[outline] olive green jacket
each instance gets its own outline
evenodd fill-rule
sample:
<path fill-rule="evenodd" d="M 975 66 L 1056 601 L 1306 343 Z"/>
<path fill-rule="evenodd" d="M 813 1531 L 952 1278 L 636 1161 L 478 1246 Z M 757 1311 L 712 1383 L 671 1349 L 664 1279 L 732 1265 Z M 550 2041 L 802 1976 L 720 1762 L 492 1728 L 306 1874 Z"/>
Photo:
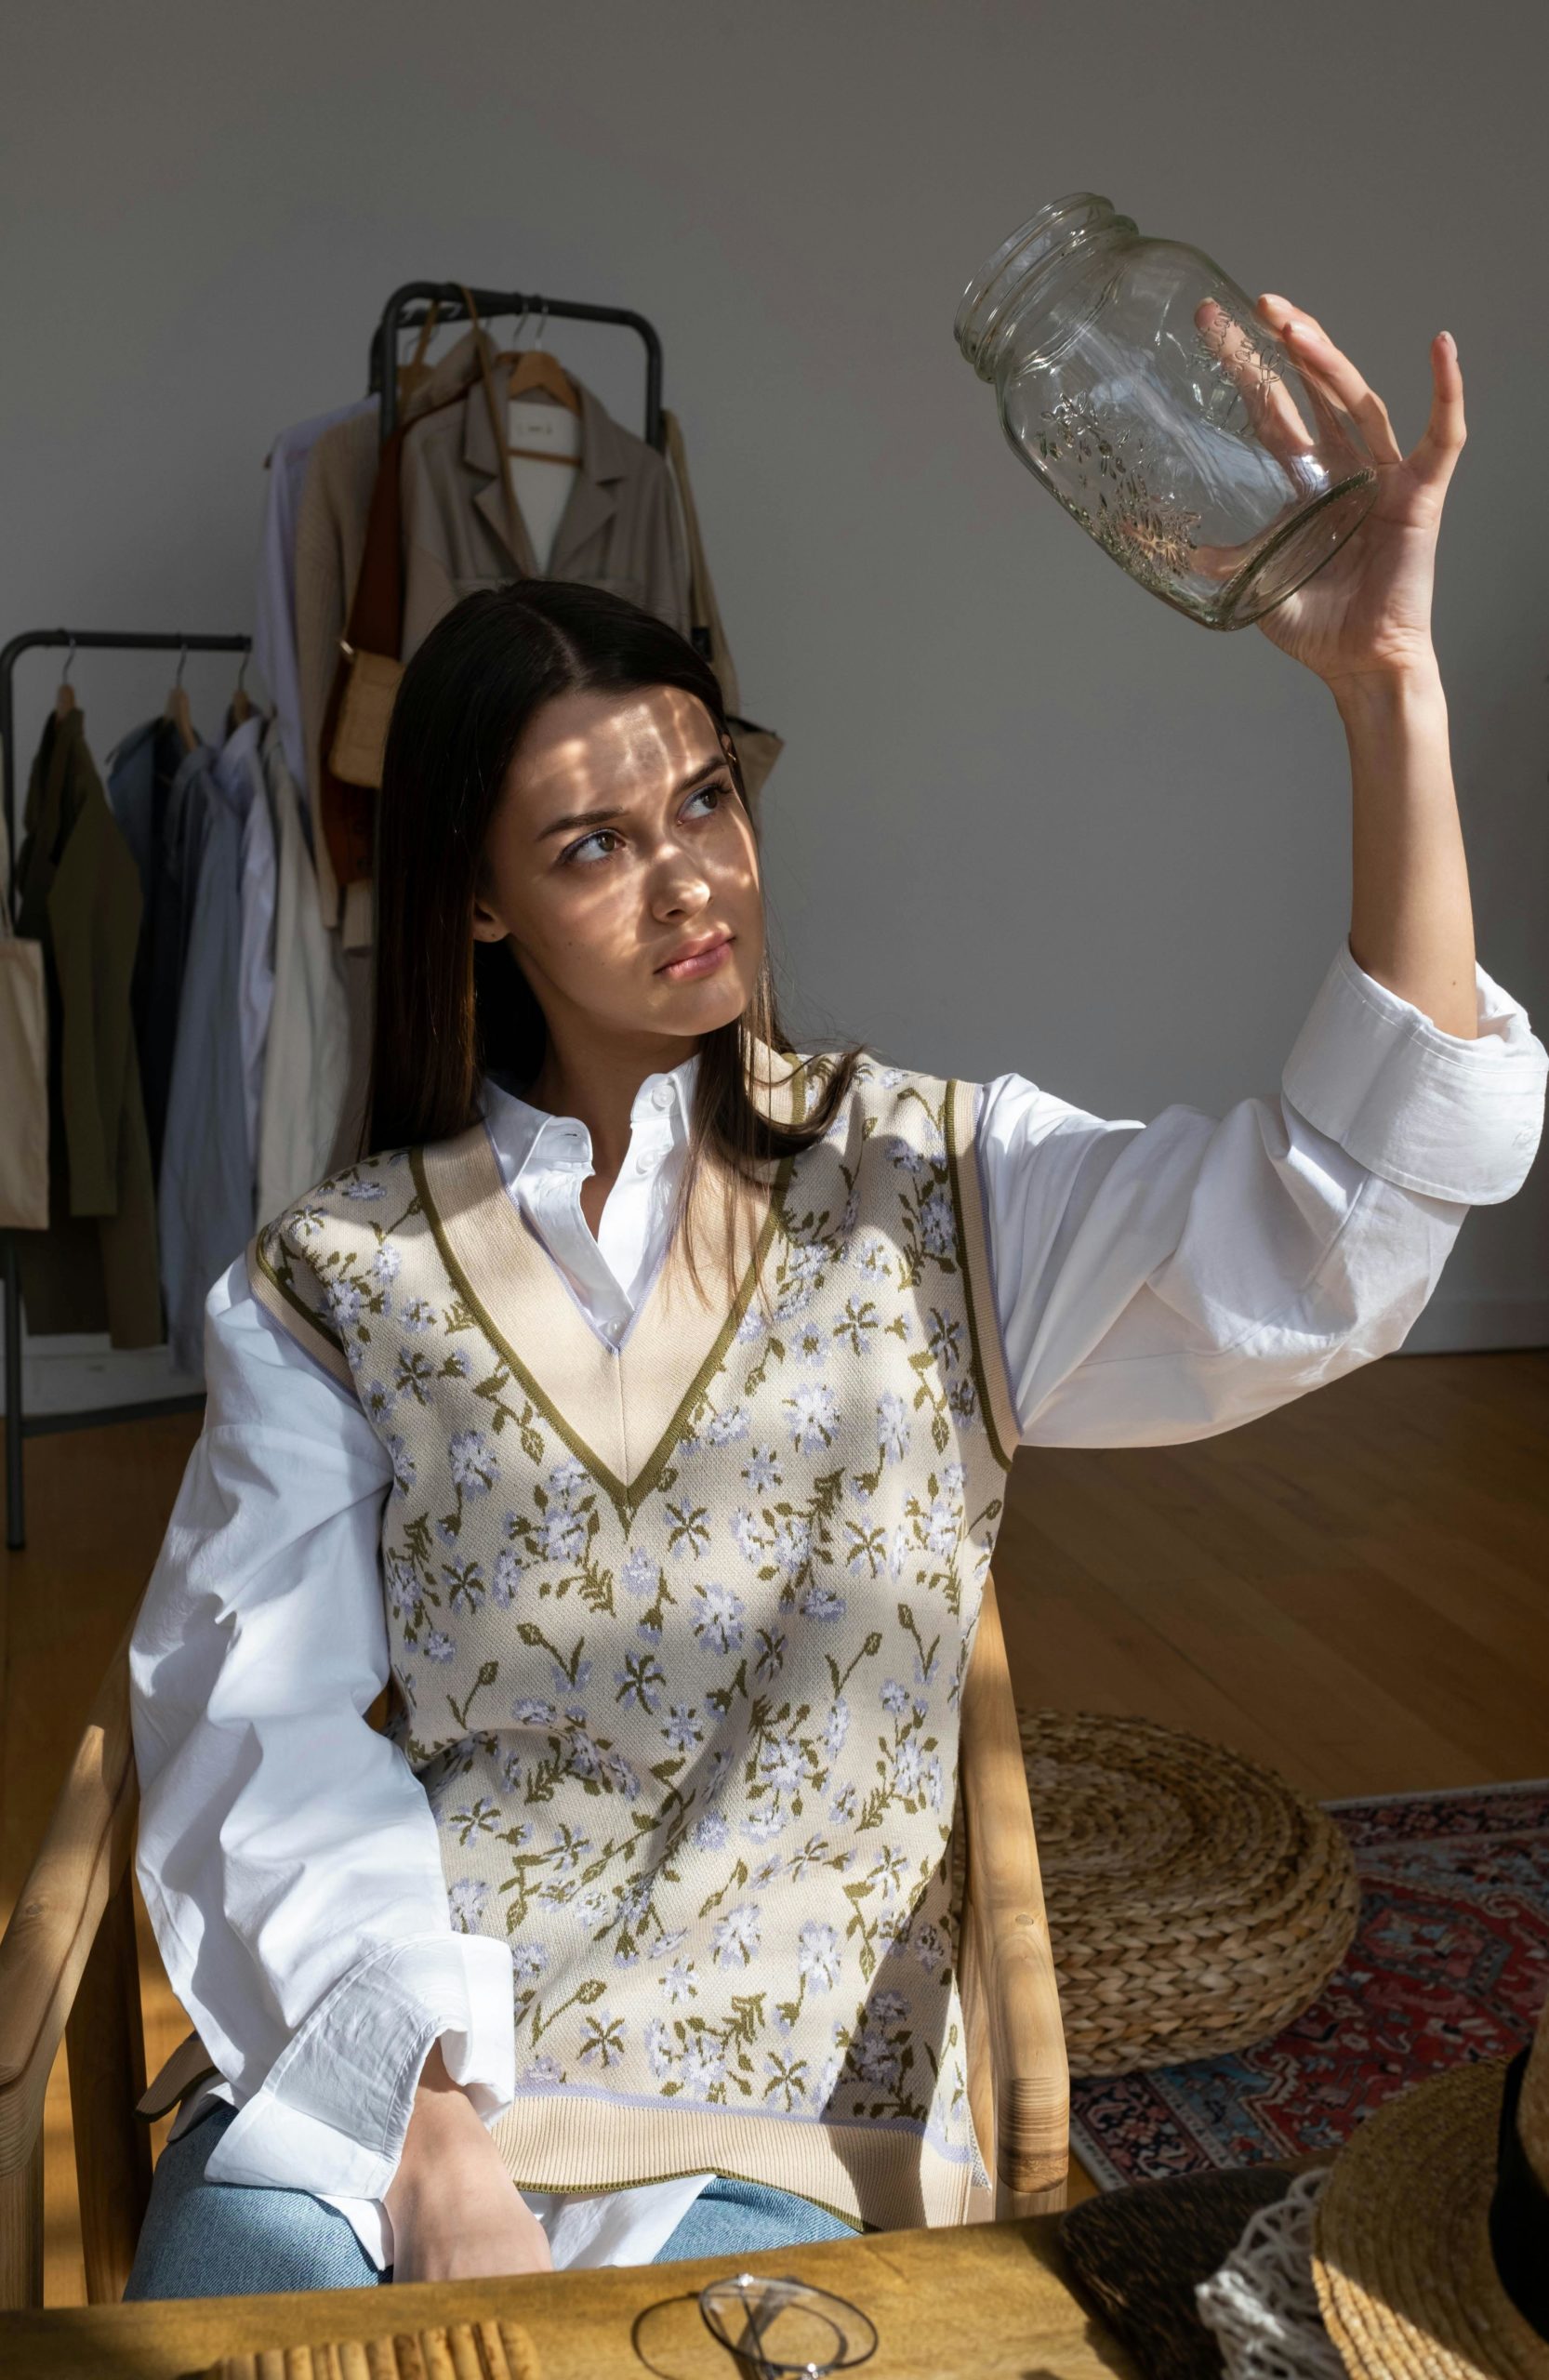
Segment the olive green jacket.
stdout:
<path fill-rule="evenodd" d="M 152 1176 L 129 998 L 143 900 L 139 874 L 86 746 L 82 711 L 73 707 L 61 718 L 50 714 L 31 774 L 18 875 L 18 932 L 44 944 L 48 993 L 50 1223 L 46 1234 L 18 1234 L 26 1322 L 34 1334 L 108 1331 L 115 1348 L 155 1345 L 163 1336 Z"/>

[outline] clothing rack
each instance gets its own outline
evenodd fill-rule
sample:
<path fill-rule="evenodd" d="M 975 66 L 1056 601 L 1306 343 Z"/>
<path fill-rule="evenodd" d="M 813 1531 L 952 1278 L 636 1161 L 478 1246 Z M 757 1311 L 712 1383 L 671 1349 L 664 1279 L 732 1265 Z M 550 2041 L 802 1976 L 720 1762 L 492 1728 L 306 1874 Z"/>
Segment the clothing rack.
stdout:
<path fill-rule="evenodd" d="M 249 653 L 252 641 L 247 635 L 159 634 L 138 632 L 73 631 L 59 628 L 28 631 L 12 639 L 0 652 L 0 757 L 7 844 L 5 893 L 8 916 L 14 919 L 14 897 L 18 852 L 13 680 L 16 663 L 26 652 L 41 649 L 77 651 L 155 651 L 170 653 Z M 139 1417 L 148 1411 L 176 1409 L 203 1400 L 184 1398 L 43 1420 L 27 1425 L 22 1409 L 20 1272 L 14 1233 L 5 1232 L 4 1237 L 6 1441 L 8 1550 L 17 1551 L 25 1546 L 23 1437 L 45 1431 Z"/>
<path fill-rule="evenodd" d="M 7 905 L 13 898 L 17 851 L 12 673 L 20 655 L 34 649 L 238 653 L 251 650 L 250 637 L 93 632 L 51 629 L 30 631 L 10 641 L 0 653 L 0 742 L 3 746 L 4 803 L 8 852 Z M 13 1234 L 4 1233 L 6 1434 L 8 1547 L 19 1551 L 24 1544 L 22 1438 L 44 1430 L 94 1423 L 199 1402 L 194 1399 L 168 1400 L 159 1407 L 138 1406 L 26 1423 L 22 1415 L 19 1268 Z M 385 443 L 399 424 L 398 350 L 401 335 L 423 328 L 433 308 L 437 323 L 467 321 L 470 310 L 459 284 L 417 281 L 401 285 L 387 301 L 370 344 L 368 391 L 379 397 L 381 442 Z M 509 291 L 470 288 L 470 294 L 482 320 L 514 315 L 604 323 L 633 331 L 645 346 L 644 438 L 659 452 L 665 452 L 666 434 L 662 416 L 662 344 L 652 322 L 634 311 Z"/>
<path fill-rule="evenodd" d="M 417 282 L 404 284 L 389 298 L 370 348 L 368 392 L 380 396 L 380 437 L 384 443 L 398 425 L 398 386 L 396 370 L 384 370 L 384 361 L 396 362 L 401 333 L 422 328 L 433 305 L 439 322 L 468 320 L 468 308 L 461 286 L 448 283 Z M 637 332 L 646 349 L 645 439 L 660 452 L 666 448 L 662 417 L 662 346 L 651 321 L 636 311 L 513 292 L 471 288 L 469 293 L 483 318 L 536 312 L 547 318 L 584 320 L 618 325 Z"/>

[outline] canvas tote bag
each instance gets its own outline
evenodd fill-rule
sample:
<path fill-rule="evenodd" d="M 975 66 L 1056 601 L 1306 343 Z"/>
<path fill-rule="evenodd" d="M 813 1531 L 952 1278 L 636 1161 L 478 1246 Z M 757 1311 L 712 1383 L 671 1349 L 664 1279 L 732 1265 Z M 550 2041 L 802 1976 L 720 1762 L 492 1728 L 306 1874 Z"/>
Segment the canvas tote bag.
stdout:
<path fill-rule="evenodd" d="M 4 826 L 0 824 L 0 1228 L 46 1230 L 48 1223 L 47 1019 L 43 945 L 15 935 L 4 886 L 7 879 Z"/>

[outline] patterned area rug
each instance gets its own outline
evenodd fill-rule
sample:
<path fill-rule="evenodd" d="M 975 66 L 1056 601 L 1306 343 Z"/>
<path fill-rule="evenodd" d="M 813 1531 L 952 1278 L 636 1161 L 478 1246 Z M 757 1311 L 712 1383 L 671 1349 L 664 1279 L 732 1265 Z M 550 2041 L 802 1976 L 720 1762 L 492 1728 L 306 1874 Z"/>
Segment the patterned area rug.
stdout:
<path fill-rule="evenodd" d="M 1337 2147 L 1383 2101 L 1429 2075 L 1470 2059 L 1509 2059 L 1529 2038 L 1549 1988 L 1549 1781 L 1327 1804 L 1350 1836 L 1362 1885 L 1361 1921 L 1348 1957 L 1319 1998 L 1293 2026 L 1251 2051 L 1120 2077 L 1077 2082 L 1072 2088 L 1072 2150 L 1100 2188 L 1251 2163 Z"/>

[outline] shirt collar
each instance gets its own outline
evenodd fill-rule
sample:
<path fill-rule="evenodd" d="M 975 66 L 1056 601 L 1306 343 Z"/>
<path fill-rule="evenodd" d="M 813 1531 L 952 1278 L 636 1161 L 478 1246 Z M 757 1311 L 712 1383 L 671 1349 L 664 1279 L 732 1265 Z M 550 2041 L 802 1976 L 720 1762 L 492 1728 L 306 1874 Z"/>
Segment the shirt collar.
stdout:
<path fill-rule="evenodd" d="M 485 1118 L 509 1183 L 552 1173 L 584 1173 L 592 1163 L 589 1130 L 577 1117 L 557 1116 L 534 1105 L 517 1091 L 487 1075 L 483 1084 Z M 655 1135 L 665 1144 L 671 1138 L 686 1138 L 697 1066 L 696 1051 L 674 1069 L 650 1074 L 639 1087 L 631 1106 L 631 1134 L 646 1145 Z"/>

